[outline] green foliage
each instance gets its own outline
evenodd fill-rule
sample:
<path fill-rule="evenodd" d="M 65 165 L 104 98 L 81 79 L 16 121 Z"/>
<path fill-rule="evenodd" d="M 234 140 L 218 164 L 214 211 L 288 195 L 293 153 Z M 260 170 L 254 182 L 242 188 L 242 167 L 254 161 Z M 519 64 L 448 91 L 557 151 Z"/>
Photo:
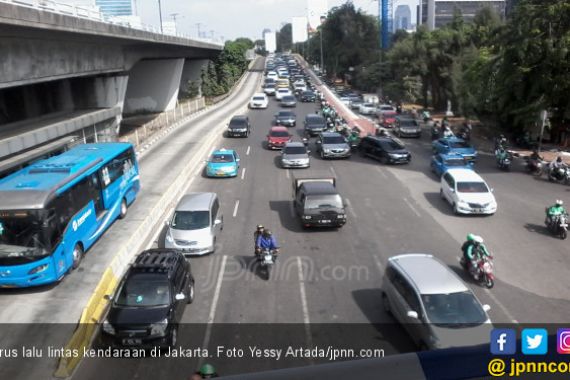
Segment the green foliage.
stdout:
<path fill-rule="evenodd" d="M 197 81 L 188 80 L 185 87 L 181 92 L 180 97 L 182 99 L 192 99 L 196 97 L 200 94 L 200 83 L 201 82 Z"/>
<path fill-rule="evenodd" d="M 214 97 L 227 93 L 246 70 L 249 63 L 245 56 L 247 50 L 254 48 L 254 43 L 250 39 L 244 38 L 239 38 L 234 41 L 226 41 L 224 48 L 220 54 L 214 61 L 210 62 L 207 67 L 202 73 L 202 92 L 205 97 Z"/>
<path fill-rule="evenodd" d="M 287 22 L 276 34 L 276 47 L 277 51 L 283 52 L 288 51 L 292 49 L 292 24 Z"/>

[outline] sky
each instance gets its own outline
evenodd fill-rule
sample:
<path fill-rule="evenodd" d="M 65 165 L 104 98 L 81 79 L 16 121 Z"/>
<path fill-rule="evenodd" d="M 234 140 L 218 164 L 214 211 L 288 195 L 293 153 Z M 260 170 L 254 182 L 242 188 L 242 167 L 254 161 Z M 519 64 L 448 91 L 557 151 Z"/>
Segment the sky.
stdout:
<path fill-rule="evenodd" d="M 160 0 L 162 8 L 162 20 L 171 20 L 176 17 L 177 31 L 191 36 L 197 36 L 198 24 L 201 32 L 207 32 L 209 37 L 212 31 L 215 38 L 223 36 L 225 40 L 232 40 L 241 37 L 247 37 L 253 40 L 261 39 L 263 29 L 279 30 L 284 23 L 290 23 L 293 16 L 306 16 L 307 0 Z M 159 27 L 158 0 L 134 0 L 143 23 Z M 378 2 L 370 0 L 353 0 L 354 6 L 374 16 L 378 16 Z M 394 0 L 393 8 L 400 4 L 409 4 L 412 12 L 412 20 L 415 20 L 416 6 L 419 0 Z M 346 0 L 328 0 L 329 8 L 343 4 Z"/>

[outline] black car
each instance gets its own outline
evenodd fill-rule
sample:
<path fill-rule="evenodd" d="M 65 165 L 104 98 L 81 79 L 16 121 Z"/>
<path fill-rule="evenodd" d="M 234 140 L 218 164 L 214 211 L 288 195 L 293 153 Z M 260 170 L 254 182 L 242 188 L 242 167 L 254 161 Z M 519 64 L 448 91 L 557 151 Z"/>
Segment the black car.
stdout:
<path fill-rule="evenodd" d="M 275 125 L 279 125 L 289 127 L 295 127 L 296 125 L 296 115 L 294 112 L 290 111 L 286 111 L 282 110 L 284 111 L 280 111 L 274 115 L 274 121 Z"/>
<path fill-rule="evenodd" d="M 191 303 L 194 298 L 194 279 L 191 272 L 190 264 L 180 252 L 170 249 L 150 249 L 139 254 L 124 276 L 111 303 L 109 312 L 103 324 L 101 338 L 103 344 L 111 346 L 121 346 L 146 348 L 151 347 L 171 347 L 175 345 L 177 340 L 178 327 L 187 304 Z"/>
<path fill-rule="evenodd" d="M 326 120 L 321 115 L 313 114 L 309 114 L 305 116 L 304 127 L 305 134 L 309 136 L 313 136 L 317 135 L 322 132 L 326 129 Z"/>
<path fill-rule="evenodd" d="M 383 163 L 400 164 L 405 164 L 411 162 L 411 154 L 399 140 L 388 137 L 367 136 L 361 140 L 359 148 L 362 155 L 377 159 Z"/>
<path fill-rule="evenodd" d="M 303 91 L 300 96 L 300 101 L 303 102 L 315 102 L 316 100 L 316 94 L 312 91 Z"/>
<path fill-rule="evenodd" d="M 248 116 L 243 115 L 233 116 L 228 125 L 226 133 L 228 137 L 234 137 L 239 136 L 244 137 L 248 137 L 251 132 L 251 127 L 250 122 Z"/>

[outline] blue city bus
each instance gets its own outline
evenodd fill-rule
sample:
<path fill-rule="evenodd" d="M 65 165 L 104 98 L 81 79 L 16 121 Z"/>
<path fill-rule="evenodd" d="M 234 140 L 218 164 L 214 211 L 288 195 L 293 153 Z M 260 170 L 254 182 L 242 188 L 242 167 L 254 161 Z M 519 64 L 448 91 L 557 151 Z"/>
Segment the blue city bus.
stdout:
<path fill-rule="evenodd" d="M 80 145 L 61 154 L 32 164 L 0 180 L 0 287 L 27 287 L 48 284 L 61 280 L 65 274 L 78 267 L 84 254 L 117 218 L 123 218 L 140 189 L 140 180 L 137 162 L 133 146 L 127 143 L 97 143 Z"/>

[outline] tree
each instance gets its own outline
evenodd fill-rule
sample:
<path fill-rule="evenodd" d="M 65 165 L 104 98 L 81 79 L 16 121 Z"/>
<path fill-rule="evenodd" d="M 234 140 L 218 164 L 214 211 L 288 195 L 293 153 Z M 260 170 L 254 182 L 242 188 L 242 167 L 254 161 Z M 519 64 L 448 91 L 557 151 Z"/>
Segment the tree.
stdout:
<path fill-rule="evenodd" d="M 292 24 L 287 22 L 276 34 L 276 47 L 277 51 L 283 52 L 291 50 L 292 46 Z"/>

